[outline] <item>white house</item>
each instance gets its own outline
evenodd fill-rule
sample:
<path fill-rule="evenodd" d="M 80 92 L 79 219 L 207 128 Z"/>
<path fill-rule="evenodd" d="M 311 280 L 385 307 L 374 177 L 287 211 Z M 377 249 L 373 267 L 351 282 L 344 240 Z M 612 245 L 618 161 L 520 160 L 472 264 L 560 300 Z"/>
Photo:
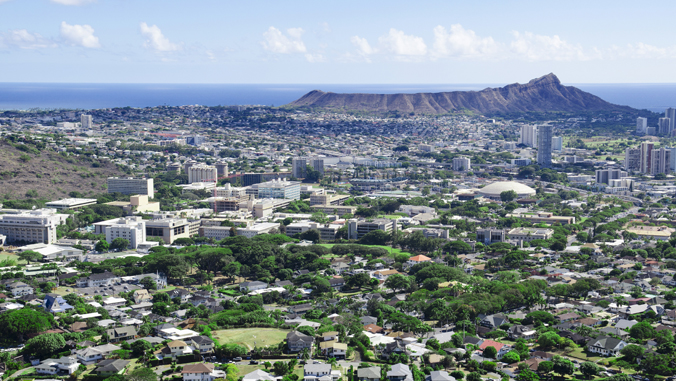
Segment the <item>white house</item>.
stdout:
<path fill-rule="evenodd" d="M 592 340 L 588 343 L 588 349 L 590 352 L 597 353 L 607 356 L 617 356 L 620 352 L 627 344 L 625 341 L 611 337 L 599 337 L 599 338 Z"/>
<path fill-rule="evenodd" d="M 199 363 L 197 364 L 191 364 L 183 366 L 182 375 L 184 381 L 212 381 L 217 378 L 225 378 L 227 374 L 223 371 L 214 369 L 214 365 L 209 363 Z"/>
<path fill-rule="evenodd" d="M 43 361 L 35 367 L 37 373 L 42 374 L 48 374 L 52 375 L 56 374 L 60 371 L 64 371 L 70 374 L 74 373 L 78 368 L 79 365 L 75 356 L 71 356 L 67 357 L 62 357 L 58 359 L 48 359 Z"/>

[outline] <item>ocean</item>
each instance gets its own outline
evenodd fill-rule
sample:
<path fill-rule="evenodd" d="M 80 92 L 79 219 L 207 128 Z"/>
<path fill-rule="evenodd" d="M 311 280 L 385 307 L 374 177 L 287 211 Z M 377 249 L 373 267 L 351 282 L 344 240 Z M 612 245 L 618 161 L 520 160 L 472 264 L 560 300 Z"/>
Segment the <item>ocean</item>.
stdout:
<path fill-rule="evenodd" d="M 0 83 L 0 110 L 57 109 L 94 109 L 116 107 L 137 107 L 195 105 L 217 106 L 222 105 L 259 105 L 278 106 L 286 104 L 315 89 L 326 91 L 349 93 L 408 93 L 479 90 L 489 87 L 499 87 L 505 84 L 446 84 L 394 85 L 304 84 L 112 84 L 27 83 L 26 83 Z M 676 107 L 676 83 L 667 84 L 570 84 L 598 96 L 609 102 L 662 113 L 668 107 Z"/>

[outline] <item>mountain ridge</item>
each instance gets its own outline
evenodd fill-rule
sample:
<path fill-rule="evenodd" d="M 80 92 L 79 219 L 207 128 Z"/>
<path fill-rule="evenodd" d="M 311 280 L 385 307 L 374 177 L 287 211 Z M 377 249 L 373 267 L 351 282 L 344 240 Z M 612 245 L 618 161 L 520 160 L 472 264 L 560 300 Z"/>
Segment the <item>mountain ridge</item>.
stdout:
<path fill-rule="evenodd" d="M 627 111 L 633 108 L 608 103 L 599 97 L 574 87 L 562 85 L 557 76 L 552 73 L 533 79 L 525 84 L 516 83 L 496 88 L 488 88 L 477 91 L 461 91 L 430 93 L 391 94 L 337 93 L 313 90 L 287 105 L 287 107 L 303 107 L 384 113 L 392 111 L 421 114 L 443 114 L 456 111 L 468 110 L 482 113 L 532 112 L 559 111 L 568 112 L 591 111 Z"/>

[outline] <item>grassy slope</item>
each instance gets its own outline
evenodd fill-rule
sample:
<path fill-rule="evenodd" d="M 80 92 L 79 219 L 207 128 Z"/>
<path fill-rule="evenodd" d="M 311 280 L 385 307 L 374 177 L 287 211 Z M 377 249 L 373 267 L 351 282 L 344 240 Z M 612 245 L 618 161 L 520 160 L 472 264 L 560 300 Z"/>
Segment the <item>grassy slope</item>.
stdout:
<path fill-rule="evenodd" d="M 236 343 L 245 346 L 249 349 L 254 349 L 254 341 L 256 346 L 261 347 L 272 345 L 276 345 L 285 339 L 287 334 L 290 331 L 273 328 L 243 328 L 241 329 L 218 330 L 213 332 L 214 337 L 222 344 Z"/>

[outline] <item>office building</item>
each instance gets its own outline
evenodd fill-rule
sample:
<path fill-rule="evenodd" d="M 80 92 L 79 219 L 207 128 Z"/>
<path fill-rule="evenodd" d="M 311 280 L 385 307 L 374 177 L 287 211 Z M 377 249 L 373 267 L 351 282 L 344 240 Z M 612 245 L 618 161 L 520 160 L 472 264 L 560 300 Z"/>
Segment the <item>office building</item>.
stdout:
<path fill-rule="evenodd" d="M 552 154 L 552 126 L 548 125 L 543 125 L 538 127 L 538 143 L 537 162 L 541 167 L 546 168 L 550 168 L 552 161 L 551 162 Z"/>
<path fill-rule="evenodd" d="M 457 158 L 453 158 L 452 165 L 453 172 L 454 171 L 467 171 L 471 169 L 471 162 L 470 158 L 466 157 L 455 157 Z"/>
<path fill-rule="evenodd" d="M 349 195 L 327 194 L 313 194 L 310 198 L 310 206 L 319 205 L 339 205 L 350 197 Z"/>
<path fill-rule="evenodd" d="M 646 174 L 652 173 L 651 169 L 652 161 L 652 152 L 654 148 L 654 143 L 648 142 L 642 142 L 640 148 L 640 172 Z"/>
<path fill-rule="evenodd" d="M 665 110 L 665 114 L 664 116 L 665 118 L 669 118 L 670 122 L 670 128 L 669 126 L 670 131 L 674 131 L 675 128 L 676 130 L 676 109 L 672 108 L 668 108 Z"/>
<path fill-rule="evenodd" d="M 296 235 L 312 229 L 318 230 L 320 234 L 320 239 L 324 241 L 335 241 L 338 230 L 343 226 L 334 224 L 322 224 L 305 220 L 305 221 L 294 222 L 286 226 L 286 236 L 292 237 Z"/>
<path fill-rule="evenodd" d="M 508 240 L 523 241 L 541 240 L 550 239 L 554 233 L 554 229 L 538 228 L 518 227 L 520 228 L 515 228 L 506 233 Z"/>
<path fill-rule="evenodd" d="M 165 218 L 161 219 L 145 220 L 145 227 L 146 237 L 159 237 L 167 244 L 172 244 L 177 238 L 188 238 L 192 235 L 198 234 L 200 225 L 199 220 L 191 221 L 184 218 Z"/>
<path fill-rule="evenodd" d="M 175 163 L 171 163 L 167 164 L 167 171 L 175 171 L 178 175 L 181 171 L 181 164 L 176 162 Z"/>
<path fill-rule="evenodd" d="M 97 203 L 97 199 L 70 198 L 60 200 L 56 201 L 52 201 L 45 204 L 45 208 L 51 208 L 59 210 L 76 209 L 91 205 L 95 205 Z"/>
<path fill-rule="evenodd" d="M 221 161 L 219 161 L 215 163 L 215 165 L 217 170 L 217 174 L 218 178 L 224 177 L 228 177 L 229 173 L 229 166 L 227 162 Z"/>
<path fill-rule="evenodd" d="M 351 219 L 347 221 L 348 227 L 348 239 L 360 239 L 365 235 L 372 231 L 379 230 L 389 233 L 397 230 L 396 221 L 383 218 L 378 219 L 367 220 L 361 219 Z"/>
<path fill-rule="evenodd" d="M 521 126 L 520 134 L 519 143 L 525 145 L 529 147 L 537 147 L 538 143 L 538 126 L 526 125 Z"/>
<path fill-rule="evenodd" d="M 244 236 L 248 238 L 252 238 L 257 235 L 264 234 L 268 234 L 272 231 L 278 229 L 280 225 L 279 223 L 258 223 L 260 224 L 255 224 L 249 227 L 238 229 L 236 231 L 238 236 Z"/>
<path fill-rule="evenodd" d="M 562 150 L 562 144 L 563 140 L 562 137 L 558 136 L 554 136 L 556 137 L 552 137 L 552 150 L 557 152 L 561 152 Z"/>
<path fill-rule="evenodd" d="M 636 124 L 636 134 L 640 134 L 640 135 L 648 133 L 647 132 L 647 118 L 639 117 L 637 117 Z"/>
<path fill-rule="evenodd" d="M 671 152 L 671 148 L 664 148 L 653 149 L 651 157 L 652 164 L 651 162 L 650 174 L 653 175 L 660 173 L 666 174 L 671 172 L 670 168 L 671 164 L 671 160 L 670 158 Z"/>
<path fill-rule="evenodd" d="M 320 173 L 320 177 L 324 175 L 324 160 L 321 158 L 296 157 L 292 159 L 292 173 L 293 177 L 300 178 L 305 178 L 307 175 L 307 167 L 309 166 Z"/>
<path fill-rule="evenodd" d="M 81 117 L 81 128 L 84 129 L 92 129 L 93 126 L 92 117 L 91 115 L 82 114 Z"/>
<path fill-rule="evenodd" d="M 672 131 L 670 118 L 659 118 L 658 123 L 658 134 L 662 136 L 670 136 Z"/>
<path fill-rule="evenodd" d="M 106 237 L 106 241 L 110 243 L 117 238 L 121 238 L 126 239 L 129 243 L 128 248 L 133 249 L 137 249 L 139 245 L 146 241 L 146 230 L 145 221 L 140 217 L 129 217 L 127 218 L 120 218 L 105 226 L 104 230 Z"/>
<path fill-rule="evenodd" d="M 627 172 L 616 169 L 607 169 L 603 170 L 596 170 L 596 184 L 610 184 L 610 180 L 614 180 L 622 178 L 627 176 Z"/>
<path fill-rule="evenodd" d="M 274 180 L 259 184 L 258 185 L 258 198 L 264 198 L 287 199 L 296 200 L 300 199 L 300 182 L 288 181 L 284 178 L 279 180 Z"/>
<path fill-rule="evenodd" d="M 203 136 L 197 135 L 193 135 L 195 136 L 190 136 L 186 137 L 186 143 L 187 145 L 198 146 L 202 145 L 204 143 L 205 139 Z"/>
<path fill-rule="evenodd" d="M 6 237 L 6 243 L 41 243 L 50 244 L 57 241 L 57 236 L 56 232 L 57 226 L 63 223 L 70 216 L 66 214 L 57 214 L 54 209 L 39 209 L 15 214 L 8 214 L 0 215 L 0 234 Z"/>
<path fill-rule="evenodd" d="M 113 177 L 107 178 L 108 193 L 119 193 L 127 195 L 146 195 L 150 198 L 154 198 L 154 184 L 152 178 L 137 178 L 129 177 L 125 178 Z"/>
<path fill-rule="evenodd" d="M 234 187 L 227 183 L 222 187 L 216 187 L 214 196 L 217 197 L 230 198 L 234 198 L 240 201 L 244 201 L 248 199 L 245 187 Z"/>
<path fill-rule="evenodd" d="M 289 178 L 292 176 L 292 172 L 269 172 L 267 173 L 255 173 L 233 174 L 231 177 L 231 182 L 235 184 L 239 182 L 242 186 L 249 186 L 277 179 Z"/>
<path fill-rule="evenodd" d="M 420 145 L 419 146 L 419 150 L 422 152 L 432 152 L 434 151 L 434 147 L 431 145 L 426 144 L 422 144 Z"/>
<path fill-rule="evenodd" d="M 626 148 L 625 155 L 624 166 L 627 171 L 640 171 L 641 167 L 641 149 L 635 148 Z"/>
<path fill-rule="evenodd" d="M 313 205 L 312 208 L 317 211 L 327 214 L 335 214 L 339 216 L 346 214 L 350 214 L 354 215 L 358 207 L 353 206 L 337 205 Z"/>
<path fill-rule="evenodd" d="M 676 171 L 676 148 L 670 148 L 671 153 L 670 154 L 670 170 L 671 172 Z"/>
<path fill-rule="evenodd" d="M 511 159 L 511 164 L 518 166 L 526 166 L 531 164 L 531 159 L 527 158 L 520 158 L 516 159 Z"/>
<path fill-rule="evenodd" d="M 218 177 L 217 174 L 217 170 L 215 166 L 211 166 L 204 164 L 197 164 L 192 166 L 187 170 L 188 178 L 188 182 L 192 184 L 196 182 L 216 182 Z"/>

